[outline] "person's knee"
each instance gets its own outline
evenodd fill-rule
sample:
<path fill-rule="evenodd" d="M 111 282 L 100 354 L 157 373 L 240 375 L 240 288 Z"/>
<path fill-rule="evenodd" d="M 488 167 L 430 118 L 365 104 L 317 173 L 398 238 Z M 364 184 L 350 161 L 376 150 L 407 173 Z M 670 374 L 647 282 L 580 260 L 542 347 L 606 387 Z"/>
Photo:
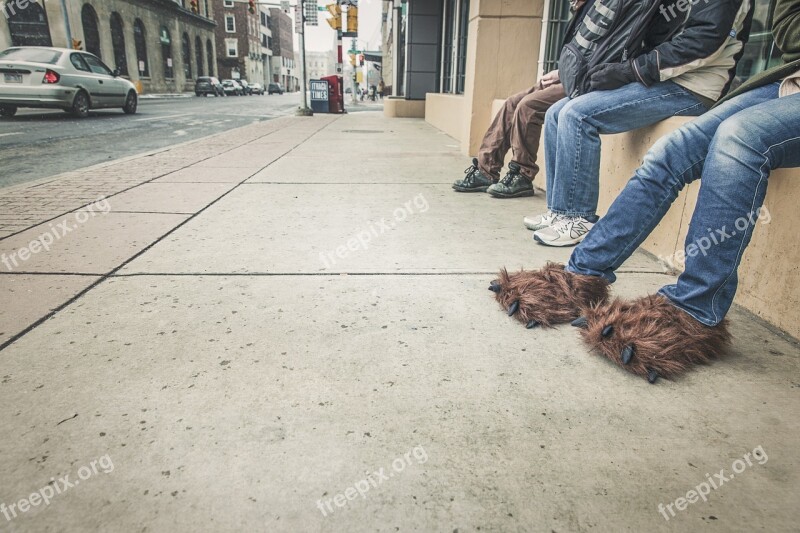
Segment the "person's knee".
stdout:
<path fill-rule="evenodd" d="M 758 128 L 754 127 L 752 120 L 747 119 L 740 113 L 731 117 L 726 120 L 719 126 L 712 142 L 711 150 L 721 153 L 733 153 L 743 151 L 758 151 L 763 143 L 758 133 Z"/>
<path fill-rule="evenodd" d="M 543 113 L 552 107 L 552 100 L 546 99 L 538 92 L 534 92 L 525 96 L 521 101 L 519 107 L 530 111 L 529 113 L 539 112 Z"/>

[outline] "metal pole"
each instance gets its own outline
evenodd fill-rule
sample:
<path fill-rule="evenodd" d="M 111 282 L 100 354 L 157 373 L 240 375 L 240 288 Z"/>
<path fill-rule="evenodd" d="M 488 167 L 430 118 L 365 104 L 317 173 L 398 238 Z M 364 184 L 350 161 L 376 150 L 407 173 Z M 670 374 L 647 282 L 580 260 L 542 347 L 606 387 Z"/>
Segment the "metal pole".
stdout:
<path fill-rule="evenodd" d="M 301 49 L 301 85 L 302 99 L 301 97 L 302 106 L 298 109 L 296 114 L 299 116 L 311 116 L 314 114 L 308 105 L 306 72 L 306 54 L 304 32 L 305 34 L 305 11 L 304 0 L 300 0 L 300 11 L 299 15 L 301 18 L 300 25 L 299 42 Z"/>
<path fill-rule="evenodd" d="M 67 44 L 64 48 L 73 48 L 72 37 L 69 19 L 69 15 L 68 10 L 66 4 L 66 0 L 61 0 L 62 13 L 64 18 L 65 27 Z M 43 8 L 47 9 L 46 8 L 43 1 Z"/>

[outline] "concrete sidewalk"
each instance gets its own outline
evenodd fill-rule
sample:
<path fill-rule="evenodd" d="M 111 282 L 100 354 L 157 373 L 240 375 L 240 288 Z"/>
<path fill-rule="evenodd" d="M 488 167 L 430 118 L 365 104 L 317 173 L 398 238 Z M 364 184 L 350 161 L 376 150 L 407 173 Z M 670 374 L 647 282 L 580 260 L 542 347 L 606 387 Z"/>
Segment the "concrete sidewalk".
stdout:
<path fill-rule="evenodd" d="M 484 195 L 457 195 L 449 187 L 468 164 L 453 140 L 419 120 L 384 119 L 377 111 L 349 115 L 275 119 L 205 140 L 0 192 L 0 254 L 18 259 L 13 269 L 0 264 L 0 292 L 10 304 L 0 309 L 0 428 L 0 503 L 0 531 L 663 531 L 797 531 L 800 352 L 797 344 L 739 310 L 732 313 L 736 353 L 728 359 L 653 387 L 587 352 L 572 327 L 530 332 L 504 315 L 485 288 L 501 266 L 535 268 L 550 260 L 565 261 L 570 251 L 535 246 L 521 224 L 523 215 L 544 210 L 543 198 L 499 201 Z M 638 253 L 623 267 L 615 294 L 639 296 L 672 280 L 650 257 Z"/>

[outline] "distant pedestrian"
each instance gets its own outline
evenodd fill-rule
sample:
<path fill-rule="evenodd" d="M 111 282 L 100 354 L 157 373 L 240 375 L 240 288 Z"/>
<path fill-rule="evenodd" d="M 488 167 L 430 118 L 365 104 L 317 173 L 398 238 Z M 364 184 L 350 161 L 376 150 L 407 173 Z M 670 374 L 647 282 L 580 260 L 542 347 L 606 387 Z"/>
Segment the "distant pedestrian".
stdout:
<path fill-rule="evenodd" d="M 385 89 L 385 85 L 383 80 L 381 79 L 378 86 L 378 94 L 381 100 L 384 98 Z"/>

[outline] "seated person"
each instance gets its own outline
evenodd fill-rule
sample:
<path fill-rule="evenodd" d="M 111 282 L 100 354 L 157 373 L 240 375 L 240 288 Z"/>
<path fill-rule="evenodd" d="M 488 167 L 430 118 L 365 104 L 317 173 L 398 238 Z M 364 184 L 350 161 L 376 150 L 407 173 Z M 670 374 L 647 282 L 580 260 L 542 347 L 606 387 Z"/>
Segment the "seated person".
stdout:
<path fill-rule="evenodd" d="M 657 15 L 647 27 L 641 18 L 633 21 L 632 36 L 642 36 L 643 41 L 640 46 L 626 44 L 623 62 L 596 65 L 588 72 L 588 82 L 592 92 L 575 98 L 567 97 L 549 109 L 545 122 L 545 162 L 548 211 L 536 219 L 534 238 L 539 243 L 550 246 L 573 246 L 583 239 L 597 221 L 596 211 L 599 193 L 600 135 L 626 132 L 653 124 L 672 116 L 699 116 L 708 110 L 727 90 L 733 78 L 737 61 L 748 38 L 754 5 L 751 0 L 720 0 L 712 2 L 693 2 L 685 23 L 676 32 L 666 9 L 664 15 Z M 565 59 L 562 55 L 560 66 L 563 78 Z M 661 41 L 665 34 L 672 36 L 655 45 L 651 41 Z M 621 0 L 626 4 L 634 0 Z"/>
<path fill-rule="evenodd" d="M 487 192 L 495 198 L 516 198 L 534 195 L 533 181 L 538 173 L 537 154 L 546 111 L 554 104 L 566 96 L 557 70 L 547 74 L 534 86 L 507 99 L 501 111 L 496 115 L 484 137 L 477 158 L 473 158 L 472 165 L 465 171 L 466 177 L 453 183 L 453 189 L 458 192 Z M 571 7 L 574 16 L 565 34 L 564 44 L 568 43 L 582 29 L 580 23 L 593 6 L 594 0 L 573 0 Z M 515 156 L 503 180 L 499 179 L 505 156 L 510 148 Z"/>
<path fill-rule="evenodd" d="M 541 270 L 509 274 L 504 270 L 491 287 L 501 305 L 529 327 L 548 326 L 576 319 L 573 325 L 583 328 L 583 337 L 592 347 L 622 367 L 655 383 L 660 375 L 669 378 L 696 364 L 724 355 L 730 339 L 725 317 L 732 304 L 738 283 L 737 271 L 762 208 L 771 170 L 782 167 L 800 167 L 800 0 L 779 0 L 775 9 L 773 33 L 786 63 L 753 78 L 703 116 L 657 142 L 606 215 L 574 251 L 567 266 L 550 264 Z M 656 294 L 630 301 L 622 300 L 608 301 L 608 284 L 615 282 L 615 272 L 659 223 L 682 188 L 699 178 L 702 182 L 686 241 L 686 265 L 676 284 L 665 286 Z"/>

